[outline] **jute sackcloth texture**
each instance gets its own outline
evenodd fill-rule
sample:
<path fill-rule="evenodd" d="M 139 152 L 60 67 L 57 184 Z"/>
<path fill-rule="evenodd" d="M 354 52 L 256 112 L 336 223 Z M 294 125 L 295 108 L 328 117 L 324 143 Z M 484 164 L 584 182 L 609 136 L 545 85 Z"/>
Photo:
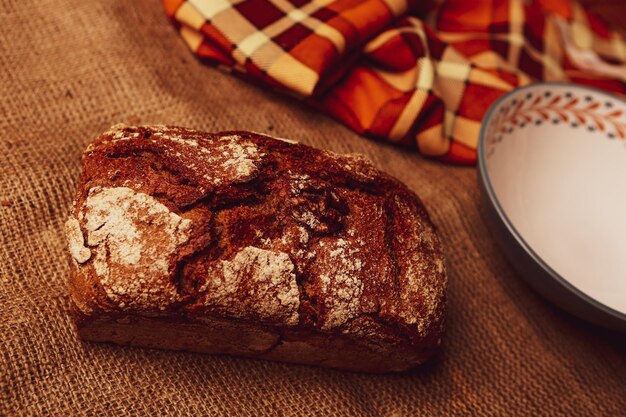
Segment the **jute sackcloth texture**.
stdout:
<path fill-rule="evenodd" d="M 417 154 L 361 138 L 344 127 L 290 99 L 261 90 L 195 61 L 164 15 L 158 1 L 3 0 L 0 9 L 0 415 L 239 415 L 250 416 L 295 415 L 431 416 L 442 415 L 590 415 L 619 416 L 626 410 L 626 342 L 621 336 L 591 327 L 555 309 L 530 290 L 510 267 L 491 235 L 480 210 L 476 170 L 469 167 L 454 167 L 427 160 Z M 70 317 L 66 281 L 68 270 L 62 226 L 73 197 L 81 154 L 89 140 L 116 122 L 170 123 L 208 130 L 245 129 L 264 132 L 338 152 L 356 152 L 368 155 L 377 166 L 402 180 L 423 198 L 446 246 L 450 281 L 447 332 L 441 354 L 426 366 L 403 375 L 368 375 L 234 358 L 83 343 L 77 340 Z"/>

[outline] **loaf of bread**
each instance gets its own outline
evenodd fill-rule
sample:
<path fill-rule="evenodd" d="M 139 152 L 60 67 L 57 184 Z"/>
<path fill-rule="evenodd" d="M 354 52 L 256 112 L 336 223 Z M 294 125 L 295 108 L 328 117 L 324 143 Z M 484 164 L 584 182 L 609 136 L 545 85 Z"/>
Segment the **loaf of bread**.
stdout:
<path fill-rule="evenodd" d="M 178 127 L 154 126 L 127 127 L 119 125 L 99 137 L 85 150 L 76 200 L 66 226 L 71 262 L 70 291 L 79 336 L 85 340 L 149 347 L 235 355 L 369 372 L 401 371 L 426 361 L 440 344 L 444 315 L 446 276 L 441 247 L 434 228 L 420 200 L 399 181 L 375 169 L 364 157 L 334 154 L 288 141 L 248 132 L 205 133 Z"/>

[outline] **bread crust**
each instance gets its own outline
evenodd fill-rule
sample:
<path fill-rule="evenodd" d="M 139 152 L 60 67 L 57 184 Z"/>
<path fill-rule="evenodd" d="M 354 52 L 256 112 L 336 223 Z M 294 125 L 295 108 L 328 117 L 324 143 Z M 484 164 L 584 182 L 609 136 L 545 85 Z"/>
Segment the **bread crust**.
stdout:
<path fill-rule="evenodd" d="M 401 371 L 423 362 L 438 348 L 443 330 L 446 278 L 442 249 L 434 227 L 418 197 L 395 179 L 377 170 L 362 156 L 336 154 L 250 132 L 205 133 L 178 127 L 117 125 L 93 141 L 83 155 L 83 169 L 74 206 L 66 227 L 71 261 L 70 290 L 78 331 L 82 339 L 150 347 L 230 354 L 372 372 Z"/>

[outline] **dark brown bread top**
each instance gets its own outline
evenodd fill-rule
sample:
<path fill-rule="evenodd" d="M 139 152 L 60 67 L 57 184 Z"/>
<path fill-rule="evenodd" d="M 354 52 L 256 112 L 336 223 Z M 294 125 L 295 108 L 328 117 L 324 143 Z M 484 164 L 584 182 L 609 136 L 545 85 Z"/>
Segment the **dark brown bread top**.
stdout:
<path fill-rule="evenodd" d="M 177 127 L 153 126 L 128 127 L 119 125 L 99 137 L 88 148 L 83 157 L 83 171 L 73 212 L 66 226 L 75 272 L 71 280 L 72 299 L 83 317 L 129 312 L 149 316 L 180 316 L 194 320 L 204 317 L 228 318 L 302 330 L 339 333 L 378 340 L 406 340 L 425 348 L 437 347 L 442 332 L 446 278 L 440 242 L 420 200 L 399 181 L 377 170 L 362 156 L 340 155 L 250 132 L 205 133 Z"/>

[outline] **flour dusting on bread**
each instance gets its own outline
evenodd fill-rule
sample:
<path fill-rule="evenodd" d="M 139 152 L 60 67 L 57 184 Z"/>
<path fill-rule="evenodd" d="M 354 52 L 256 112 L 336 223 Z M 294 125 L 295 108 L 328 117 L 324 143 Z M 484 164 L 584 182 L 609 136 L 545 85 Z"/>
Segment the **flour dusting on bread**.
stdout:
<path fill-rule="evenodd" d="M 444 266 L 442 259 L 435 259 L 432 265 L 427 256 L 437 251 L 437 238 L 433 230 L 425 225 L 422 219 L 415 215 L 414 211 L 408 203 L 395 196 L 393 201 L 397 212 L 397 216 L 403 224 L 406 234 L 401 243 L 406 252 L 400 261 L 401 267 L 400 275 L 401 289 L 400 295 L 402 300 L 398 313 L 405 323 L 416 326 L 419 334 L 424 335 L 429 325 L 440 320 L 443 313 L 443 307 L 445 286 L 436 284 L 443 279 L 445 284 Z M 419 303 L 411 303 L 411 300 L 419 300 Z"/>
<path fill-rule="evenodd" d="M 286 253 L 271 251 L 249 246 L 237 253 L 232 260 L 222 260 L 210 270 L 210 274 L 203 289 L 206 295 L 203 303 L 208 306 L 215 307 L 237 317 L 244 317 L 251 312 L 264 321 L 281 321 L 294 326 L 298 321 L 299 293 L 293 264 Z"/>
<path fill-rule="evenodd" d="M 191 170 L 203 181 L 204 185 L 213 187 L 228 184 L 246 182 L 258 174 L 263 154 L 254 143 L 237 135 L 222 136 L 218 140 L 208 141 L 202 139 L 200 132 L 184 129 L 159 125 L 150 125 L 138 127 L 131 127 L 121 124 L 113 127 L 105 134 L 101 144 L 116 144 L 129 141 L 142 141 L 157 144 L 161 147 L 182 166 Z M 90 145 L 88 151 L 95 149 Z M 142 135 L 143 131 L 150 133 Z"/>
<path fill-rule="evenodd" d="M 84 237 L 78 221 L 75 217 L 70 217 L 65 224 L 65 229 L 70 253 L 73 259 L 80 264 L 84 263 L 91 258 L 91 251 L 84 244 Z"/>
<path fill-rule="evenodd" d="M 87 234 L 87 244 L 96 253 L 92 263 L 96 274 L 110 299 L 120 304 L 143 308 L 165 306 L 179 298 L 175 286 L 169 282 L 170 258 L 177 248 L 188 240 L 191 222 L 172 212 L 152 196 L 138 192 L 126 187 L 93 187 L 89 192 L 79 216 L 84 222 L 84 229 Z"/>
<path fill-rule="evenodd" d="M 363 291 L 363 281 L 359 278 L 363 262 L 360 258 L 359 250 L 357 245 L 341 238 L 327 243 L 321 241 L 318 255 L 322 261 L 332 266 L 331 270 L 320 276 L 322 293 L 326 296 L 323 297 L 328 316 L 324 322 L 323 329 L 329 330 L 340 326 L 360 313 L 360 302 Z"/>
<path fill-rule="evenodd" d="M 238 136 L 232 135 L 219 138 L 220 148 L 216 151 L 224 157 L 227 158 L 221 162 L 221 168 L 224 172 L 224 174 L 236 179 L 237 182 L 250 178 L 257 170 L 259 159 L 259 153 L 257 147 L 249 141 L 243 140 Z"/>

